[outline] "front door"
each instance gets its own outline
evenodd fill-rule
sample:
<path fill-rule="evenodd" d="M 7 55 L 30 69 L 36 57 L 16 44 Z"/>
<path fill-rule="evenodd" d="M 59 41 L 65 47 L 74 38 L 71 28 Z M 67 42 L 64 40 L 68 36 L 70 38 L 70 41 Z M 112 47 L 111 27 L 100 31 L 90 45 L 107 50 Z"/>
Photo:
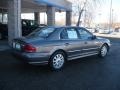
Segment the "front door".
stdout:
<path fill-rule="evenodd" d="M 81 28 L 76 29 L 78 30 L 80 42 L 82 46 L 82 54 L 84 55 L 85 53 L 85 55 L 89 54 L 93 54 L 98 52 L 99 46 L 97 44 L 95 39 L 92 39 L 93 35 L 93 34 L 86 30 L 87 29 Z M 80 45 L 80 47 L 81 47 L 81 46 Z"/>

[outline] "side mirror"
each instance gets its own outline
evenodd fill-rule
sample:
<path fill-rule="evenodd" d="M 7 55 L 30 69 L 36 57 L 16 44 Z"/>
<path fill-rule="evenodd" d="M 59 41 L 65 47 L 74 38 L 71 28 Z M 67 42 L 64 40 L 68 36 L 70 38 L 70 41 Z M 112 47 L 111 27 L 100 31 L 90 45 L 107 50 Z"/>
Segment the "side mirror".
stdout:
<path fill-rule="evenodd" d="M 93 35 L 92 38 L 93 40 L 96 39 L 96 35 Z"/>

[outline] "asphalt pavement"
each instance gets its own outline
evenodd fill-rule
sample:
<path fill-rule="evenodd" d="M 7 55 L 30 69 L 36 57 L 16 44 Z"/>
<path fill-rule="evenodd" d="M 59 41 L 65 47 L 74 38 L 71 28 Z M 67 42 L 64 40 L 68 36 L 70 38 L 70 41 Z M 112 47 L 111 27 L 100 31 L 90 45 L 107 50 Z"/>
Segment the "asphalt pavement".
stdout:
<path fill-rule="evenodd" d="M 16 58 L 11 55 L 11 50 L 8 50 L 0 52 L 0 90 L 120 90 L 120 39 L 110 38 L 111 42 L 112 42 L 112 46 L 108 55 L 103 59 L 100 58 L 96 56 L 93 56 L 76 60 L 68 62 L 64 69 L 58 72 L 54 72 L 50 70 L 48 66 L 35 66 L 24 63 L 21 59 Z"/>

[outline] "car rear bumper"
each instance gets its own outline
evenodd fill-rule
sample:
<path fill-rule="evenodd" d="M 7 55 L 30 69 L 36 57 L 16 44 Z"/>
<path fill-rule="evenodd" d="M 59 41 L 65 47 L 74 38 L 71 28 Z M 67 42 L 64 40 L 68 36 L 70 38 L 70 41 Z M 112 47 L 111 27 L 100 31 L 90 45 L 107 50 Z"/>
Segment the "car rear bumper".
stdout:
<path fill-rule="evenodd" d="M 14 50 L 12 53 L 16 56 L 23 59 L 24 61 L 30 64 L 35 65 L 44 65 L 48 64 L 49 60 L 50 55 L 49 57 L 48 53 L 28 53 L 16 51 Z"/>

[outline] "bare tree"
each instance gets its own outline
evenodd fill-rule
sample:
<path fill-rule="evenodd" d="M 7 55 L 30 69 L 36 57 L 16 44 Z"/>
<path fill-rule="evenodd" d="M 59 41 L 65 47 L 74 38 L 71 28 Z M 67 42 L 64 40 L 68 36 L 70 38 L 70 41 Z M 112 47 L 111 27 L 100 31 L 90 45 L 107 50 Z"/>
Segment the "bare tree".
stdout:
<path fill-rule="evenodd" d="M 84 10 L 86 6 L 87 2 L 87 0 L 84 2 L 84 3 L 83 7 L 79 7 L 78 5 L 79 13 L 79 15 L 77 25 L 75 26 L 79 26 L 80 24 L 81 17 Z"/>
<path fill-rule="evenodd" d="M 81 18 L 82 19 L 83 14 L 88 14 L 84 16 L 88 16 L 85 19 L 87 18 L 87 23 L 89 23 L 90 25 L 91 22 L 93 17 L 93 14 L 95 9 L 97 5 L 98 6 L 98 4 L 100 4 L 101 3 L 101 0 L 73 0 L 74 3 L 73 7 L 75 7 L 73 8 L 73 14 L 74 16 L 78 16 L 78 20 L 76 26 L 80 26 L 82 22 Z M 92 11 L 91 13 L 90 11 Z M 88 21 L 90 21 L 88 22 Z M 84 20 L 85 21 L 85 20 Z"/>

